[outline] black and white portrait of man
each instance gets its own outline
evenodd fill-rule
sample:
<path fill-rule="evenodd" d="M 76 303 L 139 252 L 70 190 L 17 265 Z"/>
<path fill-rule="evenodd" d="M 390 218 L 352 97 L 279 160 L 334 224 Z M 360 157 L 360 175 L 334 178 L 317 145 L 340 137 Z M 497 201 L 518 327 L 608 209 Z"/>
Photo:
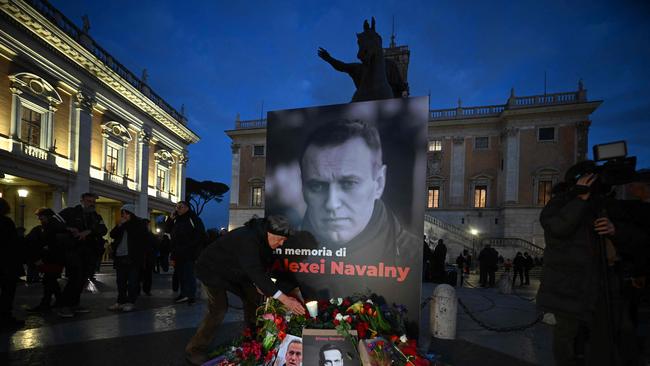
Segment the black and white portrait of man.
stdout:
<path fill-rule="evenodd" d="M 397 292 L 408 289 L 419 294 L 426 165 L 427 98 L 396 99 L 284 111 L 270 112 L 267 126 L 266 214 L 281 214 L 290 218 L 293 224 L 311 235 L 286 243 L 283 253 L 289 262 L 292 260 L 319 264 L 319 273 L 295 271 L 304 295 L 321 299 L 369 290 L 376 293 Z M 294 255 L 292 247 L 320 249 L 310 255 Z M 395 292 L 391 290 L 393 285 L 401 289 Z M 284 266 L 291 271 L 290 263 Z M 408 302 L 403 297 L 399 303 Z"/>

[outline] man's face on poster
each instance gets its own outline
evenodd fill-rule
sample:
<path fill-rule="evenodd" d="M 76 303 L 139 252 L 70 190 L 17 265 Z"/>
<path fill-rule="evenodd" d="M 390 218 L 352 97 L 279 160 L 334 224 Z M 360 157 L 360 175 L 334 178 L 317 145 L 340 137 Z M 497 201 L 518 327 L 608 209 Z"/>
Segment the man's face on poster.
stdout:
<path fill-rule="evenodd" d="M 323 352 L 323 366 L 342 366 L 344 365 L 341 351 L 340 351 L 336 349 L 331 349 L 333 350 L 328 350 Z"/>
<path fill-rule="evenodd" d="M 285 359 L 286 359 L 286 366 L 300 366 L 302 361 L 302 344 L 297 342 L 293 342 L 288 346 Z"/>
<path fill-rule="evenodd" d="M 303 156 L 301 168 L 302 170 L 303 196 L 307 206 L 305 217 L 314 229 L 317 237 L 333 244 L 345 244 L 359 234 L 367 225 L 372 215 L 375 200 L 381 198 L 385 184 L 386 167 L 381 163 L 381 153 L 372 151 L 361 137 L 354 137 L 338 145 L 328 146 L 308 146 Z"/>

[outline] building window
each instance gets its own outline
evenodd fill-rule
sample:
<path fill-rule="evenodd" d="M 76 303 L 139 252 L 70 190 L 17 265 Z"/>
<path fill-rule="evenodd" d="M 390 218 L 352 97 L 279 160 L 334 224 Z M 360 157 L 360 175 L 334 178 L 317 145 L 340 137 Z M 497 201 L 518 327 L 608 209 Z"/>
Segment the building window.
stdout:
<path fill-rule="evenodd" d="M 265 145 L 254 145 L 253 150 L 253 156 L 264 156 L 265 154 Z"/>
<path fill-rule="evenodd" d="M 32 110 L 23 106 L 21 109 L 21 139 L 29 145 L 36 146 L 41 146 L 41 138 L 42 118 L 42 114 Z"/>
<path fill-rule="evenodd" d="M 553 182 L 550 180 L 540 180 L 538 183 L 538 195 L 537 204 L 543 206 L 547 204 L 551 197 L 551 193 L 552 187 Z"/>
<path fill-rule="evenodd" d="M 489 137 L 475 137 L 475 141 L 474 148 L 478 150 L 479 149 L 488 149 L 489 147 Z"/>
<path fill-rule="evenodd" d="M 442 140 L 436 140 L 438 139 L 434 140 L 430 140 L 428 143 L 428 152 L 442 151 Z"/>
<path fill-rule="evenodd" d="M 431 187 L 428 189 L 427 204 L 427 208 L 439 208 L 440 206 L 440 188 L 438 187 Z"/>
<path fill-rule="evenodd" d="M 555 128 L 553 127 L 545 127 L 543 128 L 539 128 L 538 131 L 538 141 L 555 141 Z"/>
<path fill-rule="evenodd" d="M 168 191 L 169 189 L 169 170 L 161 166 L 157 166 L 157 173 L 156 188 L 160 191 Z"/>
<path fill-rule="evenodd" d="M 487 203 L 487 186 L 481 185 L 477 185 L 474 189 L 474 207 L 477 208 L 485 208 Z"/>
<path fill-rule="evenodd" d="M 120 168 L 120 156 L 121 156 L 120 152 L 121 148 L 116 146 L 112 144 L 108 144 L 106 148 L 106 153 L 105 168 L 106 172 L 113 175 L 117 175 L 121 173 Z"/>
<path fill-rule="evenodd" d="M 263 188 L 261 187 L 253 187 L 252 190 L 252 206 L 255 207 L 262 207 L 263 203 Z"/>

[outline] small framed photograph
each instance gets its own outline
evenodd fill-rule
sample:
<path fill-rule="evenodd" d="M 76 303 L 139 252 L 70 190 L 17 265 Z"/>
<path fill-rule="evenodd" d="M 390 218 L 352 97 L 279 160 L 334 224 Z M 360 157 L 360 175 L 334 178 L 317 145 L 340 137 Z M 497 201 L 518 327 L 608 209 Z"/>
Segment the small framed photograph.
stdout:
<path fill-rule="evenodd" d="M 278 350 L 278 354 L 276 360 L 273 364 L 273 366 L 302 366 L 303 354 L 303 346 L 302 339 L 299 337 L 291 335 L 287 335 L 283 341 L 280 345 Z"/>
<path fill-rule="evenodd" d="M 332 329 L 304 329 L 302 338 L 303 342 L 303 359 L 305 365 L 332 366 L 361 366 L 356 346 L 356 342 L 352 342 Z M 356 338 L 356 331 L 351 331 L 351 334 Z"/>

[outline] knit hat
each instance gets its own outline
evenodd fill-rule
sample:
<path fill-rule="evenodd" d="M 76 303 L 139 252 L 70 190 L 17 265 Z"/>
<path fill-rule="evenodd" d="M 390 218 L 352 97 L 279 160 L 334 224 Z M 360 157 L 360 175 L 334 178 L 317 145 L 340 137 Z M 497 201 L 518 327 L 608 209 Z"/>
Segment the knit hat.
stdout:
<path fill-rule="evenodd" d="M 124 204 L 121 208 L 121 210 L 126 211 L 132 214 L 135 214 L 136 209 L 134 204 Z"/>

